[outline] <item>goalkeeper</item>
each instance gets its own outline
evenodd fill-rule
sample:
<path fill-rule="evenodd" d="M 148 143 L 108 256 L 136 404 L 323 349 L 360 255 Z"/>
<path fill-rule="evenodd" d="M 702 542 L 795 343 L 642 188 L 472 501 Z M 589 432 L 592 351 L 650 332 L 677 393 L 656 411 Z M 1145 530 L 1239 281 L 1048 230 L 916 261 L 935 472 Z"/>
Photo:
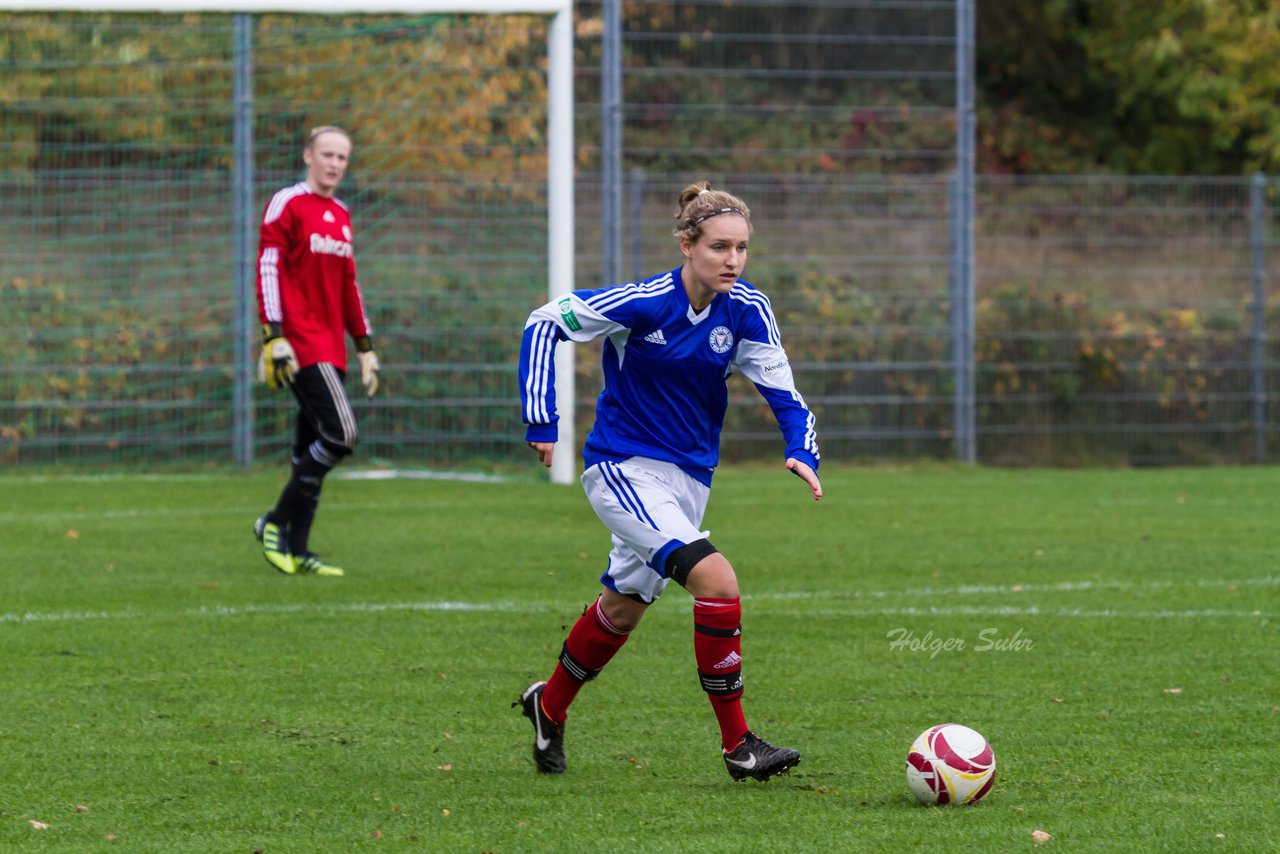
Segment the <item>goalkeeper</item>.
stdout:
<path fill-rule="evenodd" d="M 309 538 L 325 475 L 353 451 L 357 438 L 357 424 L 343 384 L 347 366 L 346 335 L 354 339 L 364 392 L 371 399 L 377 391 L 379 366 L 356 277 L 351 222 L 347 207 L 333 196 L 346 171 L 352 149 L 351 137 L 339 127 L 325 126 L 312 130 L 303 150 L 306 180 L 277 192 L 266 207 L 260 230 L 257 293 L 264 340 L 259 373 L 271 389 L 290 389 L 299 406 L 292 455 L 292 472 L 274 508 L 257 520 L 254 530 L 267 562 L 282 573 L 342 576 L 345 570 L 326 563 L 310 550 Z"/>

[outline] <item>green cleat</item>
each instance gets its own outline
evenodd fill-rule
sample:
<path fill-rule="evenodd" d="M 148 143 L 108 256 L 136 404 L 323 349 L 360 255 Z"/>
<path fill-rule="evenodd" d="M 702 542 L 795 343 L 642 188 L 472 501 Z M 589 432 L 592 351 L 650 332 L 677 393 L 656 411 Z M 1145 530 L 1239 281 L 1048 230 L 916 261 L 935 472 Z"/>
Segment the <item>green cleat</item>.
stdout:
<path fill-rule="evenodd" d="M 286 537 L 279 526 L 270 522 L 263 516 L 256 521 L 254 527 L 255 536 L 263 546 L 263 553 L 266 560 L 272 567 L 285 574 L 296 574 L 295 560 L 288 550 Z"/>
<path fill-rule="evenodd" d="M 303 574 L 333 577 L 338 577 L 346 575 L 344 569 L 324 563 L 320 557 L 310 551 L 300 555 L 293 556 L 293 571 L 297 574 Z"/>

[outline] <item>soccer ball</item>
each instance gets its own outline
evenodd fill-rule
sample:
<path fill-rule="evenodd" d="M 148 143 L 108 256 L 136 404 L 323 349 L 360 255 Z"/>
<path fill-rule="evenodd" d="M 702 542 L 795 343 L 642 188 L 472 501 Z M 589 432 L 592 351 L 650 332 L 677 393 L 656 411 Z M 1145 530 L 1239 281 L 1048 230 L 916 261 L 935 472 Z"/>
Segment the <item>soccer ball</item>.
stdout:
<path fill-rule="evenodd" d="M 996 761 L 991 747 L 983 736 L 971 728 L 953 723 L 946 723 L 929 728 L 918 736 L 909 749 L 905 768 L 907 783 L 914 795 L 923 803 L 931 805 L 974 804 L 988 794 L 994 782 Z"/>

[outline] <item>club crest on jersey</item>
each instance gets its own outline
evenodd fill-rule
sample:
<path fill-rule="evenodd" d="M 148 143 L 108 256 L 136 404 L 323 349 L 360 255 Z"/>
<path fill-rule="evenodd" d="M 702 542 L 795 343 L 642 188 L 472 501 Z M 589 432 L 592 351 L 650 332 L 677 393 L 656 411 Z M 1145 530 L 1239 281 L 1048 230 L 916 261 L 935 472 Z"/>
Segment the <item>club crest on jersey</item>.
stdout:
<path fill-rule="evenodd" d="M 342 227 L 342 232 L 345 238 L 348 242 L 352 242 L 353 238 L 352 231 L 349 225 L 344 224 Z"/>
<path fill-rule="evenodd" d="M 718 354 L 722 354 L 727 352 L 732 348 L 734 340 L 732 332 L 726 326 L 717 326 L 710 332 L 709 341 L 710 346 L 713 351 Z"/>

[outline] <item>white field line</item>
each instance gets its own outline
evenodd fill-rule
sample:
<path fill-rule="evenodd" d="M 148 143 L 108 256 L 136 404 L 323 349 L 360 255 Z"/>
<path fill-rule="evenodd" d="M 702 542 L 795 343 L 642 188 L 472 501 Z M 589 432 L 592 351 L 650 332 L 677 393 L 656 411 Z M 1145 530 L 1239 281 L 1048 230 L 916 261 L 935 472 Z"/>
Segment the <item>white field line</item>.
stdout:
<path fill-rule="evenodd" d="M 473 603 L 440 601 L 412 603 L 350 603 L 333 605 L 313 604 L 285 604 L 230 606 L 205 606 L 180 611 L 170 614 L 137 612 L 132 610 L 114 611 L 82 611 L 7 613 L 0 614 L 0 623 L 71 622 L 120 619 L 151 619 L 252 616 L 258 614 L 326 613 L 374 613 L 408 611 L 456 611 L 490 613 L 497 612 L 532 612 L 548 610 L 547 607 L 517 606 L 512 603 Z"/>
<path fill-rule="evenodd" d="M 264 511 L 263 505 L 236 507 L 190 507 L 174 508 L 158 507 L 111 510 L 85 510 L 42 512 L 0 512 L 0 524 L 12 524 L 47 522 L 84 522 L 102 520 L 177 518 L 239 517 L 247 520 L 246 527 Z M 447 499 L 397 503 L 396 510 L 416 510 L 439 509 L 454 506 Z M 330 512 L 360 512 L 385 510 L 386 505 L 382 503 L 363 503 L 347 502 L 334 505 Z"/>
<path fill-rule="evenodd" d="M 833 596 L 828 592 L 801 591 L 770 594 L 770 598 L 803 600 L 823 598 L 854 599 L 879 599 L 897 597 L 943 597 L 1032 593 L 1045 593 L 1114 590 L 1162 590 L 1188 586 L 1229 589 L 1233 587 L 1274 586 L 1280 585 L 1280 575 L 1243 579 L 1208 579 L 1136 582 L 1114 580 L 1057 582 L 1052 584 L 1014 583 L 995 585 L 965 585 L 943 588 L 911 588 L 900 590 L 847 591 Z"/>
<path fill-rule="evenodd" d="M 785 603 L 800 600 L 825 600 L 826 606 L 794 612 L 769 607 L 762 613 L 779 616 L 812 617 L 962 617 L 966 616 L 1047 617 L 1090 619 L 1213 619 L 1270 618 L 1271 614 L 1262 610 L 1202 609 L 1164 609 L 1134 610 L 1069 607 L 966 605 L 909 605 L 882 608 L 834 607 L 830 604 L 862 599 L 882 599 L 899 596 L 918 599 L 1017 592 L 1072 591 L 1103 589 L 1164 589 L 1175 586 L 1227 588 L 1234 586 L 1272 586 L 1280 584 L 1280 577 L 1270 576 L 1251 579 L 1201 579 L 1178 586 L 1171 582 L 1153 582 L 1148 584 L 1071 582 L 1049 585 L 1022 585 L 1018 591 L 1006 586 L 967 586 L 955 588 L 857 592 L 835 596 L 826 593 L 804 592 L 743 596 L 744 600 L 762 603 Z M 132 611 L 75 611 L 0 613 L 0 624 L 74 622 L 120 619 L 150 619 L 242 617 L 263 614 L 371 614 L 397 612 L 453 612 L 530 614 L 563 611 L 565 604 L 544 603 L 428 601 L 392 603 L 286 604 L 202 607 L 171 613 L 147 613 Z"/>

